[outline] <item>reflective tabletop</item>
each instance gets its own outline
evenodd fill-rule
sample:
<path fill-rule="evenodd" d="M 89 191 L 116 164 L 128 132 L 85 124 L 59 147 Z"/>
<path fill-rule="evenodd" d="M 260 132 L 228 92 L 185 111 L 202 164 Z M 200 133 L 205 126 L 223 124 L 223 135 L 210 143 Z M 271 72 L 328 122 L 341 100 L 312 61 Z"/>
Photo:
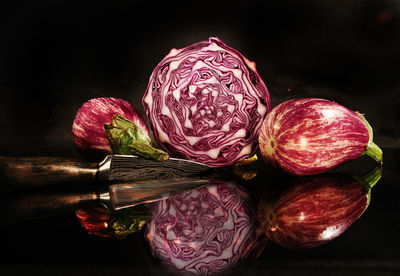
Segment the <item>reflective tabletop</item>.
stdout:
<path fill-rule="evenodd" d="M 18 221 L 5 223 L 8 214 L 4 214 L 1 232 L 6 253 L 2 260 L 0 268 L 6 272 L 76 274 L 93 273 L 144 273 L 155 275 L 168 271 L 173 275 L 194 272 L 240 275 L 245 272 L 251 275 L 277 273 L 285 274 L 298 273 L 310 274 L 325 273 L 373 273 L 380 272 L 390 275 L 399 270 L 400 255 L 398 249 L 400 241 L 397 234 L 400 229 L 397 213 L 399 209 L 398 194 L 400 150 L 395 148 L 383 148 L 385 159 L 381 177 L 371 191 L 369 206 L 364 210 L 366 204 L 364 187 L 351 175 L 365 174 L 374 169 L 374 164 L 365 159 L 343 165 L 328 174 L 310 177 L 295 178 L 282 175 L 263 165 L 258 168 L 257 176 L 250 180 L 218 180 L 213 184 L 167 197 L 157 202 L 112 212 L 103 205 L 96 203 L 70 210 L 47 213 L 37 217 L 22 218 Z M 285 225 L 285 218 L 272 224 L 268 206 L 283 206 L 274 211 L 273 216 L 289 216 L 292 221 L 297 220 L 298 225 Z M 314 236 L 306 232 L 319 223 L 322 231 Z M 338 198 L 325 197 L 325 189 L 334 189 Z M 310 209 L 306 204 L 319 201 L 319 209 Z M 325 212 L 317 218 L 308 219 L 321 209 Z M 340 208 L 349 208 L 347 214 L 340 216 Z M 204 263 L 202 268 L 196 267 L 196 261 Z M 16 196 L 15 191 L 11 194 L 6 192 L 5 197 Z M 267 228 L 270 232 L 281 233 L 267 236 Z M 211 255 L 220 262 L 213 260 L 207 265 Z M 334 208 L 324 206 L 328 201 Z M 288 236 L 296 237 L 291 241 Z M 301 224 L 301 220 L 310 222 Z M 188 252 L 188 247 L 195 252 Z M 298 200 L 301 204 L 295 205 Z M 178 213 L 182 215 L 174 217 Z"/>
<path fill-rule="evenodd" d="M 27 157 L 47 156 L 84 160 L 73 143 L 72 124 L 77 111 L 89 98 L 112 97 L 127 100 L 145 118 L 142 100 L 152 71 L 171 49 L 179 49 L 216 36 L 255 62 L 258 73 L 268 88 L 272 107 L 290 99 L 310 97 L 332 100 L 363 114 L 374 129 L 374 141 L 383 151 L 383 167 L 366 155 L 346 163 L 325 174 L 312 177 L 294 177 L 284 174 L 264 163 L 258 150 L 258 160 L 248 166 L 226 168 L 225 172 L 207 177 L 210 185 L 163 196 L 160 200 L 117 211 L 100 202 L 38 211 L 33 208 L 34 204 L 45 204 L 49 194 L 55 199 L 79 193 L 87 195 L 97 191 L 97 186 L 86 186 L 80 181 L 56 191 L 45 188 L 36 190 L 12 189 L 7 182 L 1 182 L 2 208 L 0 231 L 3 253 L 0 263 L 0 275 L 30 274 L 51 275 L 116 275 L 121 274 L 170 275 L 187 273 L 233 275 L 400 275 L 400 200 L 400 100 L 399 96 L 400 54 L 400 9 L 397 1 L 213 1 L 209 3 L 173 1 L 158 4 L 147 1 L 4 1 L 0 9 L 0 156 Z M 16 216 L 10 206 L 25 206 L 26 215 Z"/>

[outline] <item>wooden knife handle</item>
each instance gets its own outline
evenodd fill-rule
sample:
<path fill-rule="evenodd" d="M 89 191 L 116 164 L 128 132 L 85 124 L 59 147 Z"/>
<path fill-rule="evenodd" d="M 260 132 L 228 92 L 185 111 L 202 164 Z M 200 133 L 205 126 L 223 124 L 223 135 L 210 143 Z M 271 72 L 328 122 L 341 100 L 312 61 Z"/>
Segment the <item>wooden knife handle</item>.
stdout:
<path fill-rule="evenodd" d="M 50 184 L 58 185 L 67 182 L 73 182 L 86 181 L 95 179 L 98 169 L 98 165 L 79 161 L 77 160 L 52 157 L 0 157 L 0 182 L 12 183 L 13 187 L 21 187 L 25 188 L 46 186 Z"/>

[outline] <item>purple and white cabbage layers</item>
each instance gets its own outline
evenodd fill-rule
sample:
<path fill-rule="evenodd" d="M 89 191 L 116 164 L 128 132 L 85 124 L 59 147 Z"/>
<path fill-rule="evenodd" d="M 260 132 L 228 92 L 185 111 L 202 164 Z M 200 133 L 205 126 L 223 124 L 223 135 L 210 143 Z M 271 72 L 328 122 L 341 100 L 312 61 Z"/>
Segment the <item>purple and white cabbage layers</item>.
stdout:
<path fill-rule="evenodd" d="M 158 64 L 151 75 L 147 89 L 143 98 L 143 105 L 154 132 L 156 141 L 173 155 L 187 159 L 198 161 L 213 167 L 220 167 L 232 164 L 253 155 L 258 145 L 258 139 L 259 129 L 265 116 L 269 111 L 271 106 L 268 90 L 255 68 L 255 63 L 251 62 L 235 49 L 229 47 L 217 38 L 211 38 L 207 41 L 202 41 L 181 49 L 172 49 L 168 55 Z"/>
<path fill-rule="evenodd" d="M 254 248 L 256 228 L 254 216 L 252 215 L 246 194 L 236 186 L 225 184 L 212 185 L 170 196 L 156 203 L 147 226 L 146 237 L 154 256 L 160 259 L 164 265 L 181 274 L 209 275 L 224 271 L 230 268 L 243 258 Z"/>
<path fill-rule="evenodd" d="M 311 175 L 325 172 L 347 161 L 355 159 L 364 154 L 371 155 L 377 162 L 382 162 L 382 152 L 377 145 L 373 143 L 373 135 L 371 127 L 362 115 L 332 101 L 315 98 L 304 98 L 286 101 L 275 107 L 267 116 L 261 128 L 259 140 L 260 150 L 265 161 L 281 168 L 288 173 L 295 175 Z"/>

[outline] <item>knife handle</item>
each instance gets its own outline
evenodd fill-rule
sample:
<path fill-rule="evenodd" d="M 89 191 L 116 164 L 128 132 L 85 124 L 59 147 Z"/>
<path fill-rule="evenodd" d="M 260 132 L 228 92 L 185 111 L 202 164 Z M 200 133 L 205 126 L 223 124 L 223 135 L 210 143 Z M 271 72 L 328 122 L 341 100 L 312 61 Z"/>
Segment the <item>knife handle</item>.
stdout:
<path fill-rule="evenodd" d="M 66 182 L 95 180 L 98 169 L 98 165 L 79 161 L 71 159 L 52 157 L 0 157 L 0 178 L 1 182 L 12 183 L 12 187 L 27 188 L 46 186 L 50 184 L 58 185 Z"/>

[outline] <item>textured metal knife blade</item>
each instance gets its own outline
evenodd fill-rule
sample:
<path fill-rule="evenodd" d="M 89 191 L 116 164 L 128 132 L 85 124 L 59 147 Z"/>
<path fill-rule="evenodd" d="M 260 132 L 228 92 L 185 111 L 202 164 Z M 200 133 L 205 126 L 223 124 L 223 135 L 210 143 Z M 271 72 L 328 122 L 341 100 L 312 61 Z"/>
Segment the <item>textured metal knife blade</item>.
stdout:
<path fill-rule="evenodd" d="M 180 192 L 197 188 L 212 183 L 210 180 L 198 178 L 178 177 L 180 178 L 160 179 L 148 180 L 140 182 L 114 184 L 109 186 L 108 192 L 100 195 L 100 199 L 107 201 L 111 201 L 112 207 L 113 209 L 117 210 L 134 206 L 145 203 L 157 201 L 161 199 L 168 194 Z"/>
<path fill-rule="evenodd" d="M 172 158 L 162 161 L 151 160 L 132 155 L 109 155 L 103 162 L 99 164 L 99 178 L 111 181 L 125 181 L 153 179 L 157 179 L 192 176 L 201 174 L 211 170 L 211 167 L 194 161 Z"/>

